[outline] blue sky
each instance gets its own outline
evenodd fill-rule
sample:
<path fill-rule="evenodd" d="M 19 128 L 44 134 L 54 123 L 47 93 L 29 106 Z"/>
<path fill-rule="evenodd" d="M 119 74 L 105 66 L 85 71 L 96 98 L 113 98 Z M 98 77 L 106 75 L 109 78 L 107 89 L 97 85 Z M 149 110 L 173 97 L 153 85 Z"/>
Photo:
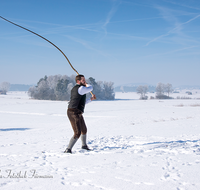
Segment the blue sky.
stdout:
<path fill-rule="evenodd" d="M 17 0 L 0 0 L 0 15 L 43 36 L 58 46 L 67 56 L 76 70 L 87 78 L 92 77 L 99 81 L 111 81 L 118 85 L 133 83 L 146 83 L 155 85 L 159 82 L 166 83 L 170 83 L 174 86 L 179 85 L 200 85 L 200 0 L 85 0 Z M 41 77 L 58 74 L 70 76 L 75 73 L 71 68 L 65 58 L 57 49 L 47 42 L 40 38 L 26 31 L 0 19 L 0 83 L 6 81 L 12 84 L 36 84 Z"/>

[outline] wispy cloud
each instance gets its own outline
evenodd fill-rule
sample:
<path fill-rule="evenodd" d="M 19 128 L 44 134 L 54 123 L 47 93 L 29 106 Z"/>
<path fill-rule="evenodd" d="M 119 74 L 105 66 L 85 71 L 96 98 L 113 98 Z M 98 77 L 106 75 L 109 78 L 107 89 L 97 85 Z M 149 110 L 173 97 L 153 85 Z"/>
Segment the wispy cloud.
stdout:
<path fill-rule="evenodd" d="M 176 16 L 175 17 L 171 10 L 163 7 L 157 6 L 156 8 L 160 11 L 163 17 L 163 19 L 167 20 L 170 24 L 174 26 L 173 28 L 164 34 L 160 35 L 157 37 L 151 40 L 147 43 L 146 44 L 145 46 L 147 46 L 152 43 L 160 39 L 168 36 L 172 34 L 183 35 L 185 35 L 182 32 L 183 26 L 199 18 L 200 16 L 200 14 L 195 16 L 195 17 L 192 18 L 185 22 L 181 23 L 179 21 Z"/>
<path fill-rule="evenodd" d="M 172 3 L 172 1 L 164 0 L 165 2 L 169 3 L 180 6 L 192 9 L 199 10 L 200 10 L 200 8 L 188 5 L 179 3 L 173 1 Z M 190 2 L 189 0 L 188 2 Z"/>
<path fill-rule="evenodd" d="M 181 52 L 191 49 L 197 48 L 200 46 L 189 46 L 187 47 L 186 47 L 174 50 L 166 52 L 154 54 L 149 55 L 145 56 L 146 58 L 149 57 L 154 57 L 167 55 L 172 54 L 179 52 Z M 191 52 L 189 53 L 193 53 L 195 52 Z"/>
<path fill-rule="evenodd" d="M 160 14 L 164 20 L 165 20 L 171 24 L 177 24 L 178 22 L 178 20 L 176 16 L 174 16 L 178 13 L 175 13 L 175 11 L 166 7 L 160 6 L 159 7 L 158 5 L 154 7 L 160 12 Z"/>
<path fill-rule="evenodd" d="M 199 16 L 200 18 L 200 14 L 195 17 L 182 24 L 182 25 L 187 24 L 192 21 L 198 18 Z"/>
<path fill-rule="evenodd" d="M 90 42 L 83 40 L 79 38 L 76 38 L 72 36 L 67 35 L 63 35 L 66 37 L 73 41 L 74 41 L 82 45 L 87 49 L 94 51 L 101 55 L 106 56 L 107 56 L 107 54 L 95 48 L 90 45 Z"/>
<path fill-rule="evenodd" d="M 111 9 L 108 14 L 105 21 L 102 26 L 102 27 L 104 31 L 106 35 L 107 33 L 107 28 L 106 28 L 108 24 L 109 24 L 112 17 L 113 17 L 117 10 L 119 5 L 120 5 L 120 1 L 116 0 L 111 1 L 113 2 L 112 5 Z"/>
<path fill-rule="evenodd" d="M 195 48 L 200 47 L 198 46 L 188 46 L 190 47 L 186 47 L 179 49 L 178 49 L 171 51 L 163 53 L 161 54 L 164 55 L 171 54 L 184 51 Z"/>
<path fill-rule="evenodd" d="M 54 34 L 63 33 L 67 31 L 65 30 L 83 30 L 95 32 L 102 33 L 99 28 L 101 28 L 102 24 L 103 24 L 102 22 L 98 23 L 92 23 L 76 25 L 68 25 L 58 24 L 46 22 L 37 21 L 20 19 L 13 19 L 11 18 L 10 20 L 15 22 L 15 23 L 27 28 L 27 29 L 34 30 L 32 31 L 36 32 L 40 31 L 41 34 Z M 27 23 L 31 23 L 42 24 L 39 26 L 40 25 L 34 26 Z M 45 25 L 50 26 L 49 28 L 45 27 L 46 28 L 42 27 Z"/>
<path fill-rule="evenodd" d="M 146 41 L 150 39 L 146 37 L 143 37 L 138 36 L 123 34 L 113 33 L 109 33 L 107 34 L 112 35 L 113 39 L 115 36 L 117 39 L 130 40 L 135 40 L 133 41 L 137 40 L 142 41 L 140 40 Z"/>
<path fill-rule="evenodd" d="M 81 44 L 88 49 L 92 50 L 99 53 L 99 54 L 106 55 L 105 53 L 94 48 L 94 46 L 89 42 L 85 40 L 79 39 L 81 38 L 71 37 L 74 35 L 66 35 L 66 33 L 70 32 L 70 33 L 75 31 L 82 30 L 90 32 L 98 33 L 102 35 L 105 35 L 105 33 L 102 29 L 102 25 L 109 25 L 107 24 L 112 23 L 114 22 L 110 22 L 111 16 L 111 15 L 115 13 L 111 11 L 112 13 L 107 17 L 107 21 L 102 23 L 103 22 L 92 23 L 77 25 L 67 25 L 57 24 L 46 22 L 35 21 L 27 20 L 23 20 L 13 21 L 24 26 L 29 24 L 26 23 L 33 23 L 51 26 L 47 28 L 43 27 L 39 27 L 39 25 L 28 27 L 27 28 L 32 30 L 34 27 L 33 31 L 51 40 L 52 39 L 48 37 L 48 35 L 53 34 L 59 34 L 63 36 L 67 36 L 70 39 L 76 42 Z M 141 40 L 145 41 L 150 40 L 149 38 L 131 35 L 116 33 L 106 32 L 106 35 L 108 35 L 113 38 L 127 40 Z M 21 35 L 19 34 L 24 34 L 20 32 L 18 33 L 13 33 L 18 35 L 13 38 L 17 40 L 18 38 L 22 39 L 25 37 L 33 36 L 33 34 L 29 33 L 23 33 L 26 35 Z M 141 19 L 134 19 L 136 20 L 155 19 L 153 18 L 143 18 Z M 9 35 L 5 33 L 5 36 L 9 36 L 9 40 L 11 38 L 9 33 Z M 42 44 L 38 43 L 38 45 L 43 46 L 46 44 Z M 49 44 L 45 45 L 48 46 L 48 45 Z"/>
<path fill-rule="evenodd" d="M 144 18 L 132 19 L 128 20 L 114 21 L 109 23 L 118 23 L 131 22 L 137 21 L 148 20 L 160 19 L 164 17 L 150 17 L 148 18 Z"/>

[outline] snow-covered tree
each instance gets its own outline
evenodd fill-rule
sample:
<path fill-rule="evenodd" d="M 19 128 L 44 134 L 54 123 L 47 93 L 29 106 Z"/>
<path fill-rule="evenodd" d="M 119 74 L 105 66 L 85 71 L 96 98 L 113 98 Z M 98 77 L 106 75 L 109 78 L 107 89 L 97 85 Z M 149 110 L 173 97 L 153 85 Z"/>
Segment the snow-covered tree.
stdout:
<path fill-rule="evenodd" d="M 103 85 L 104 94 L 104 98 L 107 100 L 114 100 L 115 98 L 114 87 L 114 83 L 112 82 L 104 82 Z"/>
<path fill-rule="evenodd" d="M 169 84 L 158 83 L 156 87 L 156 98 L 161 99 L 169 99 L 170 98 L 169 95 L 170 92 L 172 92 L 172 85 L 168 83 Z M 168 95 L 168 97 L 166 94 L 165 96 L 165 91 Z"/>
<path fill-rule="evenodd" d="M 137 87 L 137 93 L 140 94 L 140 99 L 147 99 L 147 98 L 146 94 L 148 90 L 148 86 L 146 85 L 143 86 L 141 85 Z"/>
<path fill-rule="evenodd" d="M 167 83 L 165 86 L 165 91 L 168 95 L 169 98 L 169 94 L 173 91 L 172 84 Z"/>
<path fill-rule="evenodd" d="M 54 75 L 56 76 L 52 76 L 41 78 L 35 87 L 31 87 L 28 92 L 29 96 L 36 99 L 55 100 L 70 100 L 71 90 L 75 84 L 75 74 L 70 77 L 66 75 Z M 114 86 L 113 88 L 114 83 L 108 82 L 104 82 L 98 81 L 96 82 L 94 78 L 91 77 L 86 81 L 93 86 L 93 94 L 95 94 L 98 100 L 99 99 L 114 99 L 115 94 L 114 91 Z"/>
<path fill-rule="evenodd" d="M 165 85 L 162 83 L 158 83 L 156 87 L 156 91 L 157 95 L 163 95 L 165 91 Z"/>
<path fill-rule="evenodd" d="M 59 100 L 69 100 L 70 98 L 70 92 L 68 90 L 69 80 L 65 79 L 66 80 L 62 79 L 60 81 L 59 79 L 56 87 L 56 93 L 55 91 L 56 96 L 56 99 Z"/>
<path fill-rule="evenodd" d="M 103 86 L 101 81 L 96 82 L 94 78 L 90 77 L 87 81 L 87 83 L 91 84 L 93 87 L 93 94 L 95 94 L 97 98 L 98 99 L 102 99 L 103 93 Z"/>
<path fill-rule="evenodd" d="M 8 92 L 8 91 L 10 87 L 10 83 L 8 82 L 2 82 L 0 85 L 0 89 L 4 95 L 5 94 Z"/>

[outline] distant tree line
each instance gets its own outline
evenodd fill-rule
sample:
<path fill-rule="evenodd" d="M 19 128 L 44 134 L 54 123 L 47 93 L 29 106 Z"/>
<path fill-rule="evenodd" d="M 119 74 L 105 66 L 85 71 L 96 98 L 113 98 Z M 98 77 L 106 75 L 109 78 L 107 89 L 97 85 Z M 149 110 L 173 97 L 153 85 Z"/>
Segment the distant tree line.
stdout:
<path fill-rule="evenodd" d="M 172 93 L 173 90 L 172 85 L 173 84 L 166 83 L 168 84 L 158 83 L 155 89 L 156 91 L 156 98 L 159 99 L 170 99 L 169 94 Z M 147 99 L 148 97 L 146 95 L 148 91 L 148 86 L 146 85 L 141 85 L 137 87 L 137 93 L 140 94 L 140 99 Z"/>
<path fill-rule="evenodd" d="M 33 86 L 29 88 L 28 93 L 28 95 L 32 98 L 42 100 L 70 100 L 71 90 L 76 83 L 75 80 L 75 75 L 70 76 L 70 77 L 66 75 L 56 75 L 48 77 L 46 76 L 38 81 L 37 86 Z M 96 96 L 98 100 L 112 100 L 115 98 L 114 87 L 113 88 L 114 83 L 110 82 L 104 82 L 98 81 L 96 82 L 94 78 L 91 77 L 85 81 L 93 86 L 93 92 Z"/>

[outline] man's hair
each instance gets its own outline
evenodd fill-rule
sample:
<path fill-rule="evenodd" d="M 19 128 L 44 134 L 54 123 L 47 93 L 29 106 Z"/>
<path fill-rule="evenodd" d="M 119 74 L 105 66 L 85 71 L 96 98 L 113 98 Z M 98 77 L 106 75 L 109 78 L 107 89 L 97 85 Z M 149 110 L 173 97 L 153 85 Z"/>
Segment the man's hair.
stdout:
<path fill-rule="evenodd" d="M 80 74 L 76 76 L 75 81 L 77 82 L 78 79 L 80 81 L 82 76 L 83 77 L 85 76 Z"/>

